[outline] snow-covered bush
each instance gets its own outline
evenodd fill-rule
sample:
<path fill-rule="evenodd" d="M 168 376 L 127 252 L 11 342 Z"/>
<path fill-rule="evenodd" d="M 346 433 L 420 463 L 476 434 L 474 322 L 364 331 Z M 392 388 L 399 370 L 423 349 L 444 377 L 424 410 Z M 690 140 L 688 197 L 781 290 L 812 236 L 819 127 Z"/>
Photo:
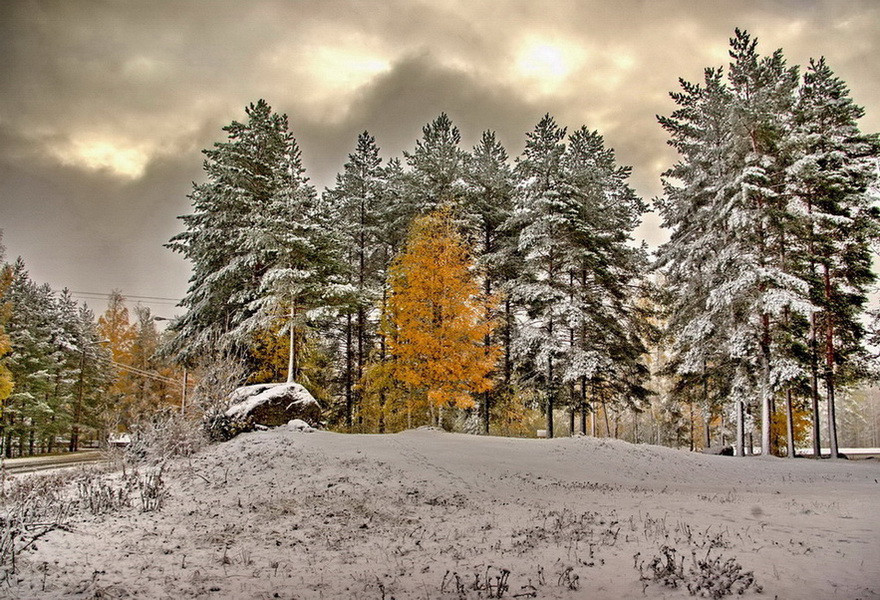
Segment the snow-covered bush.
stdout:
<path fill-rule="evenodd" d="M 254 426 L 250 418 L 241 418 L 226 416 L 225 410 L 215 409 L 205 413 L 202 422 L 202 428 L 208 439 L 212 442 L 222 442 L 231 439 L 240 433 L 252 430 Z"/>
<path fill-rule="evenodd" d="M 130 435 L 131 441 L 124 451 L 124 460 L 130 464 L 145 463 L 158 464 L 176 456 L 190 456 L 208 443 L 205 434 L 197 420 L 175 412 L 156 414 L 150 420 L 134 425 Z"/>

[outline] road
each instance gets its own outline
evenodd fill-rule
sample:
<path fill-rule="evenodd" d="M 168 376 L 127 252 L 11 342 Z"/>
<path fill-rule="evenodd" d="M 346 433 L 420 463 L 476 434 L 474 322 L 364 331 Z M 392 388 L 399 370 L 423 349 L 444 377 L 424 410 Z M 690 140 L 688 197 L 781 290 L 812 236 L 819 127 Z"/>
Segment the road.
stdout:
<path fill-rule="evenodd" d="M 102 459 L 102 452 L 98 450 L 88 450 L 78 452 L 47 456 L 27 457 L 7 459 L 2 459 L 2 465 L 8 474 L 19 474 L 75 466 L 80 464 L 96 462 Z"/>

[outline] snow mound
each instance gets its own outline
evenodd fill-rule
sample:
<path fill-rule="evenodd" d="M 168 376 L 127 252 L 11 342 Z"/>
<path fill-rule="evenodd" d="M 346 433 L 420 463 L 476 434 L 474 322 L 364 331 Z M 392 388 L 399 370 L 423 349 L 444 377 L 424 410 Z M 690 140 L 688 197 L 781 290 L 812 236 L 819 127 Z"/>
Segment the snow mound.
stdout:
<path fill-rule="evenodd" d="M 308 423 L 300 419 L 293 419 L 288 422 L 287 426 L 294 431 L 298 431 L 306 433 L 310 433 L 316 431 Z"/>

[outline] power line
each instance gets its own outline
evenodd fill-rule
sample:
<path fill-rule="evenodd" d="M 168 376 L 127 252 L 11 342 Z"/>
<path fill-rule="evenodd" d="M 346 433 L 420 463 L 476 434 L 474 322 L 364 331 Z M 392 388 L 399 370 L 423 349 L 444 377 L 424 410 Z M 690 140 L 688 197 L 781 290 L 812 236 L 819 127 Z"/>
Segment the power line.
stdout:
<path fill-rule="evenodd" d="M 146 301 L 151 303 L 177 305 L 182 299 L 163 297 L 122 294 L 123 299 L 130 299 L 138 301 Z M 111 295 L 110 293 L 79 291 L 70 291 L 70 294 L 76 296 L 87 299 L 108 299 Z"/>
<path fill-rule="evenodd" d="M 119 370 L 172 385 L 179 387 L 183 386 L 181 381 L 164 376 L 157 373 L 144 370 L 103 357 L 95 357 L 100 361 L 111 364 Z"/>

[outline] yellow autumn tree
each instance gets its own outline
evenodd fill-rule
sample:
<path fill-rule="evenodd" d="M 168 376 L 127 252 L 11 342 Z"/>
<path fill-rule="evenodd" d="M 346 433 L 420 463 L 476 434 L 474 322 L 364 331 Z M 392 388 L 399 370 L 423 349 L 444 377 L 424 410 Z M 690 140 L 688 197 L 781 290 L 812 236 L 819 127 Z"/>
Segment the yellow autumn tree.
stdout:
<path fill-rule="evenodd" d="M 389 272 L 389 293 L 382 333 L 387 341 L 390 374 L 408 391 L 404 397 L 406 411 L 411 414 L 427 414 L 438 423 L 443 407 L 468 408 L 474 407 L 473 395 L 492 389 L 491 372 L 499 359 L 500 347 L 483 345 L 495 326 L 485 318 L 497 300 L 483 296 L 465 245 L 453 226 L 451 210 L 443 208 L 418 219 L 413 224 L 404 250 L 393 263 Z"/>
<path fill-rule="evenodd" d="M 11 312 L 11 307 L 10 303 L 4 300 L 5 291 L 11 283 L 12 279 L 12 269 L 7 265 L 0 263 L 0 415 L 2 415 L 3 401 L 9 397 L 14 387 L 12 375 L 5 363 L 5 356 L 11 352 L 11 344 L 8 336 L 5 332 L 5 324 L 8 320 Z M 0 261 L 4 259 L 2 245 L 0 245 Z"/>
<path fill-rule="evenodd" d="M 99 336 L 106 341 L 111 352 L 112 360 L 119 365 L 132 366 L 133 362 L 132 348 L 137 336 L 136 328 L 130 323 L 129 312 L 125 302 L 125 298 L 119 290 L 113 290 L 108 298 L 107 309 L 97 320 L 97 331 Z M 134 400 L 136 396 L 137 382 L 136 376 L 123 368 L 118 368 L 113 384 L 110 389 L 112 404 L 118 414 L 114 416 L 114 420 L 126 423 L 131 422 Z"/>

